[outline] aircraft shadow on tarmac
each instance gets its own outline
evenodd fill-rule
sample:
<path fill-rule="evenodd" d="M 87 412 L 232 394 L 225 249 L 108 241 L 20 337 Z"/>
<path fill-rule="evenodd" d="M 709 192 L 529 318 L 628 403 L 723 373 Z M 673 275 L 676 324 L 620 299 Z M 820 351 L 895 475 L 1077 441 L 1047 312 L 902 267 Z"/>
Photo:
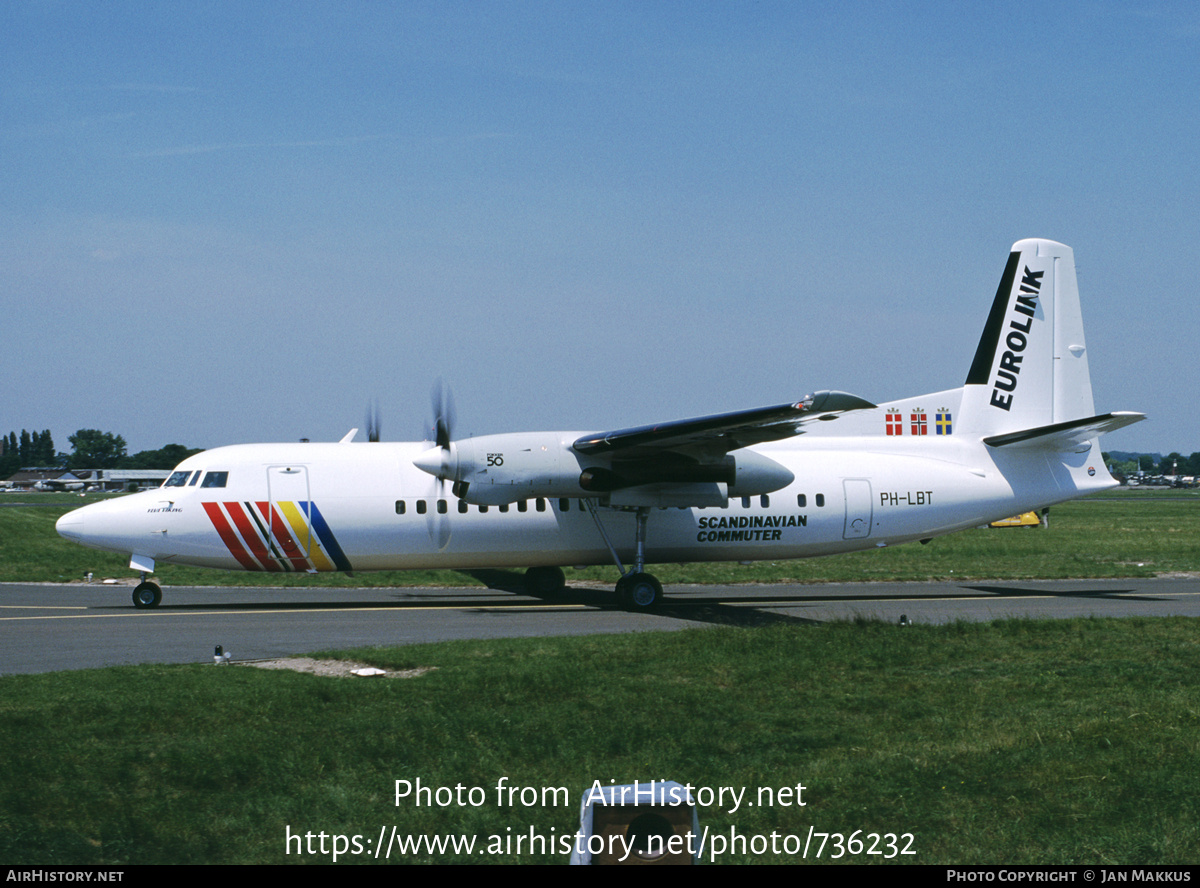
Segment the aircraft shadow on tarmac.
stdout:
<path fill-rule="evenodd" d="M 988 585 L 970 585 L 962 588 L 994 595 L 1000 595 L 1017 597 L 1048 596 L 1071 598 L 1161 601 L 1166 600 L 1159 596 L 1133 595 L 1133 589 L 1120 589 L 1090 590 L 1086 589 L 1070 590 L 1057 589 L 1053 590 L 1019 588 L 1007 586 Z"/>
<path fill-rule="evenodd" d="M 752 606 L 733 606 L 726 604 L 717 596 L 700 600 L 694 598 L 684 601 L 667 596 L 651 615 L 669 617 L 693 622 L 750 627 L 781 623 L 796 624 L 815 624 L 820 621 L 783 614 L 762 611 Z M 495 569 L 457 571 L 485 584 L 488 588 L 536 598 L 547 603 L 576 604 L 607 609 L 620 609 L 615 592 L 605 589 L 592 589 L 567 587 L 562 591 L 543 596 L 527 590 L 523 573 Z M 783 599 L 774 599 L 774 603 L 798 601 L 793 595 Z"/>

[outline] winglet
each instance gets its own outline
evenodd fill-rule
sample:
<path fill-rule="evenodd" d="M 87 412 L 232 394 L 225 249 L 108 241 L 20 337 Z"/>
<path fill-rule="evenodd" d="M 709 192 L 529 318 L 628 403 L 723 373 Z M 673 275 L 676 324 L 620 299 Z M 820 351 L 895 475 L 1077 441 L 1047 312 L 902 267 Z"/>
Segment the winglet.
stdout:
<path fill-rule="evenodd" d="M 839 412 L 860 409 L 873 409 L 879 406 L 853 394 L 840 391 L 820 391 L 812 394 L 805 400 L 811 402 L 806 405 L 809 412 L 816 413 Z"/>

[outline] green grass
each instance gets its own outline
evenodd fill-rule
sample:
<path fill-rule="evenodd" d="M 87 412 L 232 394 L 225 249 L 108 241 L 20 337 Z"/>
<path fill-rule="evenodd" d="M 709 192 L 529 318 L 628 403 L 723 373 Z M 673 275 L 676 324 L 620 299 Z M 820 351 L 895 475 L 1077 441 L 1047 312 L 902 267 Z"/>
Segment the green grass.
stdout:
<path fill-rule="evenodd" d="M 8 863 L 169 863 L 329 861 L 285 852 L 285 830 L 376 837 L 384 824 L 406 834 L 462 834 L 476 837 L 571 833 L 577 826 L 580 795 L 594 782 L 671 779 L 700 786 L 781 787 L 803 784 L 805 805 L 701 809 L 701 824 L 721 834 L 806 836 L 808 831 L 911 833 L 917 863 L 1195 863 L 1200 860 L 1200 648 L 1191 619 L 1082 620 L 898 627 L 868 621 L 607 637 L 466 642 L 353 652 L 383 668 L 438 667 L 415 679 L 339 679 L 239 667 L 153 666 L 0 678 L 0 859 Z M 424 786 L 480 786 L 490 794 L 484 807 L 395 805 L 394 780 L 420 778 Z M 567 805 L 496 806 L 493 788 L 502 776 L 513 786 L 569 788 Z M 560 854 L 471 855 L 471 862 L 564 862 Z M 734 852 L 718 863 L 792 859 Z M 404 859 L 454 859 L 426 853 Z"/>
<path fill-rule="evenodd" d="M 724 562 L 654 566 L 654 573 L 665 583 L 845 582 L 862 580 L 1011 579 L 1141 576 L 1200 570 L 1200 495 L 1190 491 L 1123 491 L 1054 507 L 1049 529 L 972 530 L 936 539 L 928 545 L 916 544 L 817 559 L 753 563 L 747 566 Z M 58 502 L 55 506 L 0 507 L 0 582 L 59 582 L 77 580 L 92 572 L 95 578 L 132 576 L 126 556 L 87 549 L 60 538 L 54 530 L 55 520 L 68 509 L 93 500 L 77 496 L 47 494 L 23 499 L 29 502 Z M 478 582 L 455 571 L 423 571 L 309 575 L 217 571 L 162 564 L 156 576 L 163 585 L 359 586 L 467 585 Z M 568 581 L 615 582 L 615 566 L 566 571 Z"/>

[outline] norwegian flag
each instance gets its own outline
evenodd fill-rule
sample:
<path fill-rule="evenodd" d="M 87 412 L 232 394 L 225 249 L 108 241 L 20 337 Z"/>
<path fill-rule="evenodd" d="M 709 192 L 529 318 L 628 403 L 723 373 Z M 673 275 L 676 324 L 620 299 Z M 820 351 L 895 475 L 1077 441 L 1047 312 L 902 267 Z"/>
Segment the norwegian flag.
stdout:
<path fill-rule="evenodd" d="M 911 415 L 911 434 L 915 436 L 922 436 L 927 435 L 927 414 L 922 410 L 918 408 Z"/>
<path fill-rule="evenodd" d="M 891 436 L 899 436 L 903 434 L 903 418 L 900 412 L 893 408 L 886 415 L 886 435 Z"/>

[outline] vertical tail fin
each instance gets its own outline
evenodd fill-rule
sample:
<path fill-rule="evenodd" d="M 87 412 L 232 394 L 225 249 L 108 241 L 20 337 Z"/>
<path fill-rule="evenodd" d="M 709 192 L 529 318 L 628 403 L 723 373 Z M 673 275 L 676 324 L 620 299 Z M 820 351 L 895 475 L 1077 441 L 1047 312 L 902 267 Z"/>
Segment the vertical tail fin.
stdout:
<path fill-rule="evenodd" d="M 1044 239 L 1027 239 L 1014 243 L 966 381 L 957 431 L 986 436 L 1018 431 L 1093 416 L 1094 408 L 1072 248 Z"/>

